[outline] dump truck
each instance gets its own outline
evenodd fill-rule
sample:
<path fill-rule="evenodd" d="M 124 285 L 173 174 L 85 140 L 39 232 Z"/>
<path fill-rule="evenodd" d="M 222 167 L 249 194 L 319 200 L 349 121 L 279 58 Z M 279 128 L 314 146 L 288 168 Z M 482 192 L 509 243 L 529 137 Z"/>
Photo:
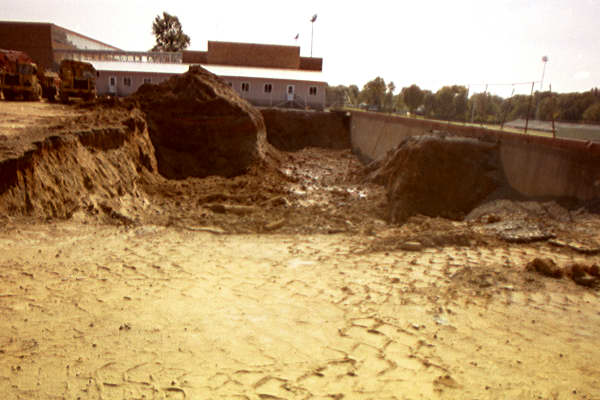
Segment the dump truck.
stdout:
<path fill-rule="evenodd" d="M 96 70 L 90 63 L 73 60 L 63 60 L 60 65 L 59 73 L 60 81 L 60 97 L 62 102 L 67 102 L 70 97 L 74 97 L 81 98 L 85 100 L 90 100 L 96 97 Z"/>
<path fill-rule="evenodd" d="M 12 100 L 20 97 L 26 100 L 39 100 L 42 93 L 42 87 L 38 75 L 38 67 L 28 55 L 21 51 L 0 49 L 0 91 L 3 95 L 5 100 Z"/>

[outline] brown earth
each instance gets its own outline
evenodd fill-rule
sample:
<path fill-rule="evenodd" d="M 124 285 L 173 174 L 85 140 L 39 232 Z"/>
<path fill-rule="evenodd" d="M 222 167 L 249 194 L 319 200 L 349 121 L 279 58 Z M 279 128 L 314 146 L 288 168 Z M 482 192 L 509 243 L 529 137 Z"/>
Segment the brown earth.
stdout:
<path fill-rule="evenodd" d="M 134 210 L 142 206 L 144 194 L 139 191 L 139 181 L 144 176 L 151 181 L 156 174 L 156 162 L 153 148 L 146 131 L 146 124 L 139 110 L 122 107 L 103 107 L 76 109 L 55 105 L 45 105 L 44 110 L 49 116 L 39 120 L 32 118 L 29 126 L 12 127 L 4 130 L 4 138 L 0 143 L 0 212 L 12 216 L 26 215 L 41 217 L 70 217 L 79 212 L 97 216 L 103 209 L 110 214 L 114 208 Z M 30 111 L 26 103 L 3 103 L 3 109 L 26 121 Z M 40 104 L 34 104 L 33 109 L 39 108 Z"/>
<path fill-rule="evenodd" d="M 351 147 L 349 133 L 350 116 L 343 112 L 327 112 L 305 111 L 272 108 L 260 110 L 266 124 L 269 143 L 281 150 L 288 151 L 297 151 L 309 147 L 316 147 L 334 149 L 347 149 Z"/>
<path fill-rule="evenodd" d="M 600 261 L 600 217 L 585 208 L 553 202 L 498 200 L 475 207 L 463 221 L 412 215 L 402 226 L 386 223 L 387 198 L 383 186 L 364 183 L 364 170 L 351 151 L 310 148 L 280 154 L 273 163 L 253 163 L 245 173 L 231 178 L 216 176 L 170 180 L 160 175 L 151 155 L 154 148 L 136 110 L 117 103 L 82 106 L 0 102 L 0 171 L 15 171 L 1 177 L 0 207 L 0 392 L 7 398 L 125 399 L 159 398 L 317 399 L 600 398 L 597 335 L 600 325 L 600 294 L 596 285 L 588 285 Z M 566 275 L 561 279 L 548 278 L 525 267 L 536 258 L 550 258 Z"/>
<path fill-rule="evenodd" d="M 387 194 L 389 219 L 393 222 L 403 222 L 411 216 L 419 214 L 435 217 L 439 216 L 454 219 L 461 219 L 495 191 L 506 184 L 500 167 L 497 146 L 474 139 L 455 137 L 446 137 L 442 135 L 425 135 L 406 138 L 382 160 L 369 167 L 372 180 L 385 185 Z"/>
<path fill-rule="evenodd" d="M 130 99 L 142 109 L 148 124 L 148 132 L 155 147 L 159 173 L 168 179 L 183 179 L 189 177 L 205 177 L 214 175 L 231 177 L 243 174 L 254 164 L 276 156 L 275 152 L 267 142 L 265 124 L 260 112 L 240 97 L 220 78 L 198 66 L 194 66 L 187 73 L 173 77 L 157 85 L 143 85 Z"/>

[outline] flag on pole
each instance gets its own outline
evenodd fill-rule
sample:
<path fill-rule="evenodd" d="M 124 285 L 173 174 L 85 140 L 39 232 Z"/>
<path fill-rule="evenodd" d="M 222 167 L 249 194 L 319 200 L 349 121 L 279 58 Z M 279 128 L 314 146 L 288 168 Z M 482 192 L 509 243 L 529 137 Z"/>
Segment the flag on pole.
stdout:
<path fill-rule="evenodd" d="M 314 14 L 311 19 L 312 24 L 313 23 L 315 22 L 317 18 L 317 14 Z"/>

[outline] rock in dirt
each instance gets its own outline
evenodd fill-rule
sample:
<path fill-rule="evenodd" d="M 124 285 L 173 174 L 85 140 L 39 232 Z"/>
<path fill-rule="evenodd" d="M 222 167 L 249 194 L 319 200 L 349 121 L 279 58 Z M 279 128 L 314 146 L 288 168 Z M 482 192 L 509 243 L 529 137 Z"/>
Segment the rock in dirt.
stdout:
<path fill-rule="evenodd" d="M 425 135 L 406 138 L 378 164 L 370 175 L 370 179 L 385 185 L 388 199 L 388 218 L 393 222 L 404 222 L 411 216 L 419 214 L 435 217 L 436 216 L 453 219 L 460 219 L 496 190 L 505 184 L 505 179 L 500 165 L 497 145 L 469 138 L 453 137 L 446 137 L 438 135 Z"/>
<path fill-rule="evenodd" d="M 157 85 L 142 85 L 132 97 L 138 103 L 145 114 L 151 139 L 155 147 L 159 173 L 170 179 L 183 179 L 189 177 L 206 177 L 212 175 L 231 177 L 245 173 L 251 165 L 264 160 L 267 155 L 276 151 L 270 147 L 266 140 L 266 130 L 263 118 L 259 111 L 244 100 L 220 78 L 198 66 L 191 66 L 187 73 L 173 77 Z"/>
<path fill-rule="evenodd" d="M 576 284 L 588 287 L 600 286 L 600 267 L 595 264 L 591 266 L 576 263 L 571 265 L 566 268 L 567 274 Z"/>
<path fill-rule="evenodd" d="M 550 258 L 536 258 L 529 262 L 526 266 L 526 270 L 529 271 L 536 272 L 542 275 L 558 279 L 562 278 L 565 272 Z"/>
<path fill-rule="evenodd" d="M 600 254 L 600 247 L 597 243 L 589 244 L 580 243 L 575 241 L 570 241 L 568 242 L 563 240 L 557 239 L 552 239 L 548 241 L 548 243 L 555 246 L 568 248 L 575 251 L 583 254 L 592 255 Z"/>
<path fill-rule="evenodd" d="M 401 244 L 400 243 L 399 248 L 406 251 L 421 251 L 423 248 L 423 244 L 417 241 L 407 241 Z"/>
<path fill-rule="evenodd" d="M 527 223 L 519 224 L 509 220 L 508 222 L 499 224 L 495 230 L 498 237 L 503 240 L 510 243 L 531 243 L 541 241 L 545 241 L 554 238 L 554 234 L 545 230 L 545 229 L 537 224 Z"/>

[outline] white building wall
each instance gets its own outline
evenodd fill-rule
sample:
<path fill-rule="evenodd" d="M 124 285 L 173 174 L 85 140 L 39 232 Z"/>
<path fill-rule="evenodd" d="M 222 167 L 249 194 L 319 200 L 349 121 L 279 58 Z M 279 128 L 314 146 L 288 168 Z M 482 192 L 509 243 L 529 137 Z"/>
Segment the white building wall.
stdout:
<path fill-rule="evenodd" d="M 225 81 L 230 83 L 232 87 L 240 96 L 256 106 L 273 107 L 288 105 L 287 89 L 289 85 L 293 85 L 295 93 L 294 102 L 290 105 L 301 108 L 323 109 L 325 104 L 325 94 L 326 82 L 310 82 L 290 80 L 238 77 L 221 77 Z M 108 95 L 127 96 L 132 94 L 144 83 L 144 79 L 150 79 L 152 84 L 158 84 L 177 74 L 172 73 L 138 72 L 110 71 L 98 70 L 97 89 L 99 95 Z M 109 83 L 112 76 L 116 82 L 116 93 L 109 93 Z M 266 83 L 271 84 L 272 89 L 270 93 L 265 92 L 264 87 Z M 249 91 L 243 91 L 241 86 L 245 83 L 249 85 Z M 315 88 L 316 94 L 312 95 L 309 91 L 311 87 Z"/>

